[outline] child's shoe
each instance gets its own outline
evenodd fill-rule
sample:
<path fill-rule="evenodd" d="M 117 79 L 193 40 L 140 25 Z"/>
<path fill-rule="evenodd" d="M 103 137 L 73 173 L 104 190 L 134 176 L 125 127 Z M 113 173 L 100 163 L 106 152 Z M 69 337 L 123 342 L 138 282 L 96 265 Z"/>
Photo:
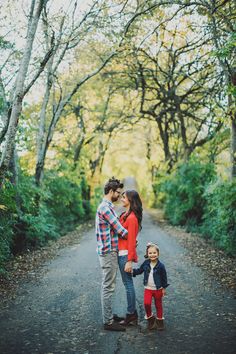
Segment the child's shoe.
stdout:
<path fill-rule="evenodd" d="M 152 330 L 157 328 L 156 322 L 156 318 L 153 316 L 152 316 L 146 320 L 148 321 L 147 328 L 148 330 Z"/>
<path fill-rule="evenodd" d="M 156 319 L 156 326 L 157 330 L 164 330 L 164 320 L 162 319 Z"/>

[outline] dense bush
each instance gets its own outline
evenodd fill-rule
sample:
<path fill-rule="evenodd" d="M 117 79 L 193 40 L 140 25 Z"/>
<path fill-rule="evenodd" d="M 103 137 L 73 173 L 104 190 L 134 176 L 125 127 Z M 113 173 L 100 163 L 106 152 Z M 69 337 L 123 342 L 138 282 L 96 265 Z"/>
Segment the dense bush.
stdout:
<path fill-rule="evenodd" d="M 196 225 L 200 223 L 202 219 L 204 210 L 204 206 L 206 202 L 206 198 L 204 194 L 205 188 L 215 177 L 214 165 L 209 163 L 204 164 L 194 159 L 177 167 L 177 169 L 173 174 L 169 176 L 159 185 L 159 189 L 162 194 L 162 200 L 164 204 L 165 215 L 173 224 L 178 225 L 178 224 L 183 225 L 187 224 L 192 225 Z"/>
<path fill-rule="evenodd" d="M 11 253 L 11 248 L 13 240 L 13 228 L 16 221 L 16 206 L 14 201 L 15 197 L 15 189 L 10 183 L 6 183 L 0 190 L 0 272 L 4 271 L 3 270 L 3 266 L 5 262 L 9 257 Z"/>
<path fill-rule="evenodd" d="M 7 181 L 0 191 L 0 271 L 3 270 L 4 264 L 11 254 L 19 253 L 25 249 L 40 246 L 44 244 L 50 239 L 56 238 L 68 231 L 73 229 L 80 221 L 91 217 L 90 193 L 85 176 L 82 176 L 75 181 L 54 172 L 48 172 L 45 176 L 45 182 L 41 189 L 35 186 L 33 177 L 21 174 L 17 188 Z"/>
<path fill-rule="evenodd" d="M 236 254 L 236 181 L 232 182 L 223 182 L 216 179 L 216 174 L 213 165 L 208 163 L 202 163 L 193 158 L 191 161 L 178 166 L 175 172 L 170 175 L 159 174 L 158 177 L 153 185 L 155 198 L 155 206 L 164 208 L 165 214 L 168 220 L 175 225 L 183 225 L 187 227 L 187 230 L 193 230 L 214 241 L 214 243 L 231 254 Z"/>
<path fill-rule="evenodd" d="M 102 199 L 103 195 L 103 189 L 100 187 L 96 187 L 94 190 L 91 200 L 91 211 L 92 215 L 95 215 L 97 207 L 100 203 Z"/>
<path fill-rule="evenodd" d="M 47 197 L 45 201 L 47 207 L 51 212 L 53 216 L 57 221 L 58 228 L 64 232 L 68 231 L 73 229 L 76 223 L 80 220 L 84 219 L 85 215 L 85 211 L 83 207 L 82 189 L 80 184 L 73 183 L 67 178 L 63 176 L 55 176 L 54 174 L 50 174 L 45 181 L 46 187 L 48 193 Z"/>
<path fill-rule="evenodd" d="M 232 182 L 218 182 L 208 187 L 205 192 L 206 204 L 204 215 L 204 219 L 203 223 L 201 227 L 201 232 L 207 237 L 211 238 L 222 248 L 223 248 L 232 254 L 236 254 L 236 181 Z"/>

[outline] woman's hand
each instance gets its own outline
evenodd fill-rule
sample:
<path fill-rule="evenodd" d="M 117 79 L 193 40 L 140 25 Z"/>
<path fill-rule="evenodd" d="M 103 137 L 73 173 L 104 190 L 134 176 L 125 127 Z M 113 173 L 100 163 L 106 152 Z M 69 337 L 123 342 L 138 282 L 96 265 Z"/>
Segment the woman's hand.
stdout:
<path fill-rule="evenodd" d="M 124 271 L 130 273 L 132 273 L 132 261 L 128 261 L 125 265 Z"/>
<path fill-rule="evenodd" d="M 162 295 L 165 296 L 166 294 L 166 289 L 163 288 L 162 291 Z"/>

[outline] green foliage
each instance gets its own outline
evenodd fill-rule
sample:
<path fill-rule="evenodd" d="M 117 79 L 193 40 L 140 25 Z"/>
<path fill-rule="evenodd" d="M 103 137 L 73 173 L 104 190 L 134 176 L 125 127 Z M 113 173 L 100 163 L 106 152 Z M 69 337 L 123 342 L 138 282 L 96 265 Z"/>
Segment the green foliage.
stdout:
<path fill-rule="evenodd" d="M 164 205 L 165 213 L 166 217 L 175 225 L 183 225 L 187 224 L 196 225 L 201 222 L 203 214 L 205 202 L 204 192 L 205 186 L 211 182 L 215 175 L 214 165 L 209 163 L 204 164 L 194 159 L 193 159 L 188 162 L 178 166 L 177 170 L 157 184 L 158 192 L 161 193 L 161 200 Z"/>
<path fill-rule="evenodd" d="M 14 48 L 14 45 L 10 42 L 5 39 L 0 35 L 0 48 L 3 49 L 10 49 Z"/>
<path fill-rule="evenodd" d="M 157 207 L 163 208 L 165 204 L 166 198 L 166 190 L 165 192 L 166 184 L 167 182 L 170 177 L 169 175 L 163 172 L 158 172 L 155 177 L 155 181 L 153 182 L 152 187 L 154 195 L 154 200 L 152 206 L 159 208 Z"/>
<path fill-rule="evenodd" d="M 16 209 L 14 201 L 15 193 L 14 187 L 9 183 L 5 183 L 5 185 L 1 188 L 0 193 L 0 274 L 4 270 L 3 266 L 6 261 L 10 256 L 13 236 L 13 227 L 15 222 L 16 216 Z"/>
<path fill-rule="evenodd" d="M 166 185 L 168 196 L 166 202 L 165 212 L 168 218 L 175 224 L 185 225 L 184 224 L 196 225 L 200 223 L 202 219 L 205 204 L 204 189 L 214 177 L 215 173 L 213 164 L 202 164 L 197 161 L 191 161 L 188 163 L 184 164 L 179 167 L 173 179 L 170 180 Z"/>
<path fill-rule="evenodd" d="M 91 214 L 94 216 L 96 212 L 96 210 L 98 206 L 102 199 L 103 193 L 103 191 L 101 187 L 96 187 L 94 191 L 93 196 L 91 198 Z"/>
<path fill-rule="evenodd" d="M 232 32 L 229 37 L 227 41 L 225 42 L 224 46 L 223 46 L 216 51 L 214 51 L 214 55 L 215 55 L 220 58 L 224 59 L 225 58 L 229 58 L 235 53 L 236 43 L 236 32 Z"/>
<path fill-rule="evenodd" d="M 214 241 L 216 245 L 225 250 L 232 255 L 236 253 L 236 181 L 228 182 L 216 181 L 216 175 L 214 165 L 210 163 L 202 163 L 193 158 L 189 162 L 179 165 L 176 171 L 169 175 L 159 174 L 153 186 L 155 191 L 156 199 L 155 206 L 164 207 L 166 217 L 173 225 L 182 225 L 187 226 L 187 229 L 196 231 L 205 237 Z"/>
<path fill-rule="evenodd" d="M 43 245 L 49 239 L 57 237 L 57 225 L 56 221 L 47 209 L 45 203 L 38 204 L 39 198 L 43 199 L 46 194 L 42 190 L 35 186 L 34 180 L 31 176 L 21 175 L 19 181 L 17 189 L 15 187 L 15 196 L 13 200 L 17 212 L 13 227 L 13 233 L 11 246 L 11 250 L 13 254 L 23 251 L 27 247 L 35 247 Z"/>
<path fill-rule="evenodd" d="M 12 254 L 16 254 L 28 248 L 38 247 L 44 245 L 48 240 L 56 238 L 68 231 L 74 229 L 76 224 L 85 219 L 91 217 L 90 193 L 85 176 L 83 175 L 77 179 L 77 182 L 71 180 L 67 177 L 60 175 L 54 171 L 49 171 L 45 177 L 45 185 L 41 188 L 36 187 L 33 177 L 21 174 L 17 188 L 7 181 L 5 183 L 0 192 L 0 272 L 4 270 L 4 265 L 7 260 Z"/>
<path fill-rule="evenodd" d="M 210 185 L 206 190 L 204 196 L 206 200 L 206 205 L 203 219 L 203 223 L 201 227 L 201 231 L 206 237 L 211 238 L 222 248 L 228 252 L 232 254 L 236 254 L 236 181 L 230 182 L 226 182 L 218 181 L 217 183 Z"/>
<path fill-rule="evenodd" d="M 53 216 L 57 221 L 59 229 L 65 232 L 73 229 L 76 223 L 80 220 L 85 219 L 85 211 L 83 207 L 82 190 L 81 185 L 71 181 L 67 177 L 61 176 L 57 176 L 52 172 L 47 175 L 47 177 L 45 180 L 45 186 L 48 191 L 48 195 L 45 201 L 46 205 L 50 210 Z"/>
<path fill-rule="evenodd" d="M 92 208 L 90 198 L 90 187 L 89 187 L 85 176 L 84 173 L 81 173 L 81 178 L 80 183 L 82 199 L 82 204 L 84 211 L 84 217 L 85 219 L 89 219 L 93 214 L 92 212 Z"/>

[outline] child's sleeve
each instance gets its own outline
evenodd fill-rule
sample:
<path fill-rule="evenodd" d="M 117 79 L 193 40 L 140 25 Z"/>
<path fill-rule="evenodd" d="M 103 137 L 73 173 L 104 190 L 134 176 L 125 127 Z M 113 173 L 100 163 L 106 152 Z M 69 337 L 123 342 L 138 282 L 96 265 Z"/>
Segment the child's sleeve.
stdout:
<path fill-rule="evenodd" d="M 161 278 L 162 286 L 163 288 L 167 288 L 169 285 L 167 281 L 167 275 L 166 270 L 164 264 L 162 264 L 161 273 Z"/>
<path fill-rule="evenodd" d="M 134 278 L 136 275 L 139 275 L 143 273 L 144 271 L 144 266 L 143 268 L 144 262 L 139 268 L 135 269 L 133 269 L 132 274 Z"/>

